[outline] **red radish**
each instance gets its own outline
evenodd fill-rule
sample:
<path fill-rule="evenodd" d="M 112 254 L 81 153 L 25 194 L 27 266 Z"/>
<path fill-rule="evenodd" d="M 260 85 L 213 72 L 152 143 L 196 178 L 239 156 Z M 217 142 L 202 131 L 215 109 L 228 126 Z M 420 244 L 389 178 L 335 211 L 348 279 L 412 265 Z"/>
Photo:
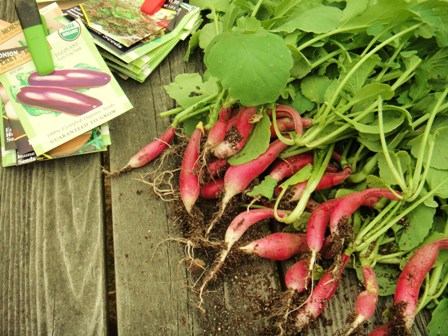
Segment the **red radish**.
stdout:
<path fill-rule="evenodd" d="M 311 279 L 309 275 L 308 268 L 308 261 L 306 258 L 300 260 L 289 267 L 285 275 L 285 285 L 288 290 L 288 294 L 287 299 L 285 306 L 285 312 L 283 316 L 283 323 L 286 322 L 291 311 L 290 309 L 291 303 L 295 293 L 302 293 L 306 290 L 309 283 Z M 284 335 L 284 331 L 282 323 L 279 323 L 280 335 Z"/>
<path fill-rule="evenodd" d="M 295 123 L 293 119 L 286 117 L 281 117 L 276 119 L 276 121 L 277 127 L 280 133 L 291 131 L 295 129 Z M 304 128 L 308 128 L 312 126 L 313 122 L 314 121 L 310 118 L 302 118 L 303 129 Z M 274 125 L 271 125 L 270 130 L 271 138 L 276 137 L 277 135 L 275 131 Z"/>
<path fill-rule="evenodd" d="M 343 272 L 350 258 L 348 254 L 343 254 L 340 261 L 334 264 L 332 268 L 326 271 L 310 295 L 304 306 L 299 311 L 296 318 L 296 326 L 299 332 L 310 323 L 312 319 L 317 318 L 322 313 L 328 302 L 333 296 L 336 291 Z"/>
<path fill-rule="evenodd" d="M 304 129 L 305 128 L 310 128 L 313 124 L 313 120 L 312 118 L 308 118 L 302 117 L 302 121 Z"/>
<path fill-rule="evenodd" d="M 288 289 L 294 292 L 301 293 L 305 291 L 308 285 L 311 278 L 310 278 L 308 270 L 308 259 L 301 259 L 290 267 L 287 271 L 285 275 L 285 284 Z"/>
<path fill-rule="evenodd" d="M 170 126 L 162 135 L 149 143 L 142 148 L 135 154 L 133 155 L 125 166 L 118 171 L 108 174 L 112 176 L 117 176 L 124 172 L 134 169 L 142 167 L 148 164 L 160 155 L 169 145 L 173 140 L 175 136 L 176 128 Z"/>
<path fill-rule="evenodd" d="M 329 260 L 334 259 L 337 253 L 333 249 L 332 242 L 332 238 L 331 236 L 327 236 L 324 241 L 322 249 L 321 248 L 320 254 L 323 259 Z"/>
<path fill-rule="evenodd" d="M 372 268 L 368 265 L 363 265 L 362 268 L 365 290 L 358 295 L 355 306 L 356 308 L 356 318 L 351 324 L 348 330 L 344 335 L 349 335 L 355 331 L 362 323 L 370 319 L 374 314 L 376 307 L 378 301 L 379 289 L 375 274 Z"/>
<path fill-rule="evenodd" d="M 278 162 L 274 164 L 269 174 L 269 176 L 278 182 L 282 181 L 284 179 L 293 175 L 302 168 L 308 164 L 313 164 L 313 155 L 311 152 L 307 152 L 287 158 L 283 160 L 279 160 Z"/>
<path fill-rule="evenodd" d="M 448 249 L 448 238 L 444 238 L 426 244 L 418 249 L 407 262 L 398 279 L 394 297 L 394 305 L 398 315 L 394 316 L 393 327 L 402 327 L 405 331 L 409 332 L 413 324 L 416 313 L 420 288 L 427 274 L 433 266 L 441 249 Z"/>
<path fill-rule="evenodd" d="M 246 253 L 257 255 L 261 257 L 273 260 L 286 260 L 297 254 L 308 250 L 306 245 L 305 234 L 299 233 L 276 232 L 260 239 L 254 241 L 240 248 L 240 250 Z"/>
<path fill-rule="evenodd" d="M 200 301 L 197 307 L 201 308 L 203 300 L 203 293 L 208 283 L 216 277 L 220 269 L 224 263 L 230 251 L 233 246 L 251 226 L 263 220 L 275 217 L 275 210 L 268 208 L 264 209 L 253 209 L 245 211 L 236 216 L 227 228 L 224 239 L 224 247 L 219 254 L 212 269 L 206 275 L 199 290 L 199 297 Z M 284 216 L 287 214 L 278 210 L 278 216 Z"/>
<path fill-rule="evenodd" d="M 204 168 L 206 171 L 202 173 L 202 175 L 206 174 L 206 176 L 208 176 L 212 178 L 219 176 L 228 168 L 229 164 L 227 160 L 223 159 L 218 159 L 211 162 L 205 167 Z"/>
<path fill-rule="evenodd" d="M 299 113 L 293 108 L 289 106 L 285 105 L 277 105 L 276 108 L 276 116 L 281 118 L 282 117 L 287 117 L 291 118 L 294 122 L 294 129 L 297 135 L 298 134 L 303 134 L 303 121 Z"/>
<path fill-rule="evenodd" d="M 220 112 L 219 117 L 215 124 L 211 127 L 208 133 L 207 139 L 205 143 L 205 151 L 213 148 L 223 141 L 227 132 L 227 124 L 230 118 L 230 114 L 231 112 L 230 108 L 222 107 Z"/>
<path fill-rule="evenodd" d="M 317 255 L 321 250 L 324 245 L 325 238 L 325 234 L 330 218 L 331 211 L 335 204 L 338 199 L 331 199 L 320 204 L 312 211 L 307 223 L 306 232 L 306 237 L 307 245 L 311 253 L 309 264 L 309 272 L 313 269 L 314 265 Z"/>
<path fill-rule="evenodd" d="M 214 147 L 213 152 L 216 157 L 221 158 L 228 158 L 235 154 L 242 149 L 252 131 L 254 124 L 250 121 L 256 113 L 256 107 L 245 107 L 241 109 L 238 113 L 236 117 L 236 123 L 232 129 L 228 130 L 224 140 Z"/>
<path fill-rule="evenodd" d="M 280 133 L 287 131 L 291 131 L 294 130 L 294 120 L 290 118 L 285 117 L 283 118 L 277 118 L 276 121 L 277 127 Z M 271 138 L 276 137 L 277 135 L 275 130 L 274 125 L 271 124 L 270 129 Z"/>
<path fill-rule="evenodd" d="M 183 156 L 179 178 L 179 185 L 180 195 L 186 210 L 190 213 L 200 194 L 200 186 L 198 174 L 198 163 L 200 151 L 200 145 L 203 132 L 203 127 L 201 121 L 196 127 L 192 134 Z"/>
<path fill-rule="evenodd" d="M 201 186 L 200 191 L 200 198 L 206 200 L 211 200 L 218 199 L 219 196 L 222 192 L 224 188 L 224 183 L 223 179 L 215 179 L 208 183 Z"/>
<path fill-rule="evenodd" d="M 351 174 L 351 167 L 345 167 L 342 171 L 338 172 L 328 172 L 324 174 L 315 189 L 316 190 L 324 190 L 341 183 L 347 179 Z M 301 197 L 306 187 L 307 182 L 305 181 L 292 186 L 288 193 L 288 199 L 291 201 L 298 201 Z"/>
<path fill-rule="evenodd" d="M 292 130 L 293 130 L 298 134 L 303 134 L 303 130 L 304 126 L 303 121 L 298 111 L 291 107 L 286 105 L 277 105 L 275 108 L 276 121 L 274 122 L 277 122 L 277 118 L 282 118 L 286 117 L 291 119 L 293 124 L 293 126 Z M 268 111 L 268 115 L 272 115 L 272 111 Z"/>
<path fill-rule="evenodd" d="M 370 188 L 362 191 L 356 192 L 343 197 L 339 198 L 336 205 L 335 204 L 332 210 L 329 226 L 332 236 L 337 236 L 338 232 L 338 228 L 339 224 L 342 220 L 347 219 L 359 208 L 363 205 L 371 205 L 371 201 L 375 198 L 379 198 L 383 197 L 387 198 L 391 200 L 398 200 L 398 197 L 391 191 L 387 189 L 375 188 Z"/>
<path fill-rule="evenodd" d="M 390 333 L 390 329 L 391 323 L 389 322 L 377 328 L 376 328 L 369 333 L 369 336 L 387 336 L 391 335 Z"/>
<path fill-rule="evenodd" d="M 224 176 L 224 194 L 221 202 L 221 206 L 219 212 L 214 217 L 206 231 L 206 235 L 210 234 L 214 226 L 219 220 L 226 208 L 232 198 L 245 190 L 251 182 L 268 168 L 280 153 L 283 150 L 288 146 L 279 140 L 274 140 L 270 145 L 266 152 L 262 154 L 257 158 L 244 164 L 232 166 L 228 168 Z"/>

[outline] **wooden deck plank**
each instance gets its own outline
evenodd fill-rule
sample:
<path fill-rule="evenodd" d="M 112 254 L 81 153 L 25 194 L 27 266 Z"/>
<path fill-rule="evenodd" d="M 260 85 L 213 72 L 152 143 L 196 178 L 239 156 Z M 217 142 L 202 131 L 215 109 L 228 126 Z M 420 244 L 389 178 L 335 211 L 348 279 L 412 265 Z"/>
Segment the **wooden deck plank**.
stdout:
<path fill-rule="evenodd" d="M 183 253 L 181 247 L 175 244 L 162 244 L 155 250 L 158 243 L 171 235 L 178 235 L 173 225 L 168 219 L 170 215 L 170 204 L 165 204 L 153 194 L 149 187 L 137 180 L 146 170 L 142 169 L 111 181 L 117 306 L 118 331 L 120 335 L 148 335 L 153 334 L 176 335 L 192 335 L 197 327 L 195 315 L 186 286 L 186 270 L 179 262 Z M 168 121 L 158 117 L 157 113 L 171 108 L 173 103 L 164 90 L 162 86 L 171 82 L 176 74 L 186 70 L 184 63 L 179 61 L 181 57 L 180 50 L 177 50 L 153 73 L 144 85 L 131 81 L 120 82 L 135 108 L 110 123 L 113 143 L 110 149 L 111 170 L 121 168 L 137 150 L 155 137 L 160 135 L 168 125 Z"/>
<path fill-rule="evenodd" d="M 82 330 L 85 335 L 106 335 L 106 312 L 102 196 L 101 179 L 99 175 L 100 155 L 94 155 L 87 158 L 58 159 L 52 162 L 43 162 L 24 167 L 0 168 L 0 187 L 2 191 L 0 198 L 0 285 L 0 335 L 70 334 Z"/>

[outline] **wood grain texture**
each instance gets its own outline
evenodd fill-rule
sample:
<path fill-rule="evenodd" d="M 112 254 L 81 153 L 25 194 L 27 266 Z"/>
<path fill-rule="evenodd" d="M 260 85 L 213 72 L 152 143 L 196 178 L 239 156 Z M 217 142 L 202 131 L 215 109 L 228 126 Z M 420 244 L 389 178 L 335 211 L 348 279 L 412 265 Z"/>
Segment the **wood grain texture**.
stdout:
<path fill-rule="evenodd" d="M 99 171 L 99 154 L 85 158 L 58 159 L 52 162 L 42 162 L 23 167 L 0 168 L 0 335 L 31 335 L 70 334 L 82 330 L 85 335 L 106 335 L 106 313 L 104 263 L 103 217 L 102 207 L 101 182 Z"/>
<path fill-rule="evenodd" d="M 148 170 L 144 168 L 118 178 L 111 180 L 116 286 L 118 331 L 120 335 L 150 335 L 154 334 L 173 335 L 193 335 L 198 327 L 195 317 L 196 312 L 192 306 L 186 281 L 186 270 L 180 262 L 183 252 L 178 244 L 164 243 L 157 247 L 158 243 L 170 236 L 179 235 L 170 219 L 170 203 L 166 204 L 155 196 L 150 188 L 137 179 Z M 173 103 L 164 90 L 162 86 L 173 81 L 176 74 L 187 70 L 186 64 L 180 61 L 182 50 L 176 49 L 169 58 L 164 61 L 143 85 L 132 81 L 120 82 L 134 106 L 133 110 L 111 122 L 112 146 L 110 150 L 111 170 L 118 169 L 126 164 L 129 159 L 136 151 L 162 133 L 168 125 L 168 121 L 158 117 L 158 113 L 173 107 Z"/>

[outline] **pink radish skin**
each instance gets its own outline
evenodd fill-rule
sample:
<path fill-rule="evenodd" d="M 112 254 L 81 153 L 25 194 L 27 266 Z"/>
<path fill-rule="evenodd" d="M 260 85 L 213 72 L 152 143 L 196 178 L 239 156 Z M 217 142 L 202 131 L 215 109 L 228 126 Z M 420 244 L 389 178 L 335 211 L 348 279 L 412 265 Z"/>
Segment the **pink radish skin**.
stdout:
<path fill-rule="evenodd" d="M 231 222 L 226 231 L 224 239 L 224 247 L 219 254 L 212 269 L 206 275 L 199 290 L 199 302 L 198 307 L 202 310 L 203 297 L 203 293 L 208 283 L 216 277 L 220 269 L 224 263 L 232 247 L 243 235 L 251 226 L 263 220 L 275 217 L 275 210 L 268 208 L 264 209 L 252 209 L 238 214 Z M 278 216 L 286 216 L 286 212 L 278 211 Z"/>
<path fill-rule="evenodd" d="M 223 179 L 215 179 L 208 183 L 201 186 L 200 193 L 200 198 L 206 200 L 213 200 L 218 199 L 220 194 L 223 192 L 224 188 L 224 183 Z"/>
<path fill-rule="evenodd" d="M 255 255 L 272 260 L 276 260 L 280 261 L 289 259 L 295 255 L 307 251 L 306 238 L 305 234 L 298 233 L 276 232 L 260 239 L 254 241 L 240 248 L 240 250 L 246 253 Z"/>
<path fill-rule="evenodd" d="M 378 303 L 379 288 L 375 274 L 372 268 L 368 265 L 362 265 L 362 271 L 364 282 L 365 290 L 358 295 L 355 305 L 356 309 L 356 316 L 345 335 L 349 335 L 355 331 L 361 324 L 368 320 L 374 315 L 377 303 Z"/>
<path fill-rule="evenodd" d="M 397 196 L 388 189 L 370 188 L 365 190 L 353 193 L 343 197 L 339 198 L 337 204 L 333 207 L 330 219 L 329 227 L 332 235 L 334 236 L 338 234 L 338 226 L 341 221 L 348 218 L 359 208 L 367 202 L 371 201 L 373 197 L 383 197 L 387 198 L 391 200 L 398 200 Z"/>
<path fill-rule="evenodd" d="M 309 275 L 308 266 L 308 262 L 306 259 L 302 259 L 292 265 L 287 271 L 285 275 L 285 284 L 288 289 L 294 292 L 301 293 L 306 290 L 311 279 Z"/>
<path fill-rule="evenodd" d="M 390 329 L 391 323 L 389 322 L 377 328 L 376 328 L 369 333 L 369 336 L 387 336 L 391 335 L 390 333 Z"/>
<path fill-rule="evenodd" d="M 207 184 L 213 179 L 222 177 L 229 165 L 228 161 L 224 159 L 217 159 L 213 161 L 206 165 L 202 165 L 201 170 L 199 174 L 200 182 L 203 184 Z"/>
<path fill-rule="evenodd" d="M 345 181 L 351 174 L 351 168 L 346 166 L 342 171 L 338 172 L 328 172 L 323 175 L 317 186 L 315 190 L 322 190 L 330 188 Z M 300 199 L 306 187 L 307 183 L 306 181 L 297 184 L 291 187 L 289 194 L 289 199 L 292 201 L 296 201 Z"/>
<path fill-rule="evenodd" d="M 211 177 L 215 177 L 221 175 L 229 166 L 229 164 L 227 160 L 223 159 L 218 159 L 214 161 L 213 160 L 210 164 L 209 163 L 207 168 L 208 174 Z"/>
<path fill-rule="evenodd" d="M 308 261 L 306 258 L 300 260 L 289 267 L 285 275 L 285 285 L 288 290 L 287 297 L 287 302 L 285 305 L 285 311 L 283 317 L 283 323 L 287 321 L 288 317 L 291 312 L 290 308 L 294 294 L 299 293 L 299 294 L 305 292 L 308 286 L 311 279 L 309 275 L 308 266 Z M 279 325 L 280 335 L 284 335 L 284 328 L 281 322 Z"/>
<path fill-rule="evenodd" d="M 199 123 L 195 130 L 193 132 L 184 154 L 182 161 L 179 178 L 179 189 L 181 198 L 187 212 L 190 213 L 200 194 L 200 184 L 197 170 L 198 168 L 198 163 L 200 152 L 200 144 L 203 133 L 202 123 Z"/>
<path fill-rule="evenodd" d="M 295 130 L 295 124 L 293 119 L 286 117 L 281 117 L 276 119 L 277 127 L 280 133 L 291 131 Z M 312 126 L 313 122 L 314 121 L 310 118 L 302 118 L 303 129 L 304 128 L 308 128 Z M 273 125 L 271 125 L 270 130 L 271 138 L 273 138 L 277 137 L 275 130 Z"/>
<path fill-rule="evenodd" d="M 227 130 L 227 134 L 223 141 L 214 147 L 213 152 L 216 157 L 223 159 L 231 157 L 242 149 L 252 131 L 254 125 L 251 121 L 251 119 L 256 113 L 256 107 L 243 107 L 238 113 L 234 129 Z M 229 134 L 237 139 L 229 139 Z M 233 135 L 235 131 L 238 135 Z"/>
<path fill-rule="evenodd" d="M 328 226 L 329 221 L 331 212 L 336 202 L 336 199 L 332 199 L 318 205 L 311 213 L 310 218 L 308 219 L 306 231 L 306 237 L 307 245 L 311 253 L 309 264 L 309 272 L 313 269 L 314 265 L 317 255 L 321 250 L 324 245 L 325 237 L 325 233 Z"/>
<path fill-rule="evenodd" d="M 277 127 L 280 133 L 287 132 L 285 131 L 290 131 L 294 130 L 294 120 L 293 120 L 290 118 L 285 117 L 283 118 L 278 118 L 276 119 Z M 271 138 L 277 137 L 274 126 L 272 125 L 271 124 L 270 130 Z"/>
<path fill-rule="evenodd" d="M 276 114 L 276 118 L 290 118 L 293 124 L 293 128 L 290 130 L 294 130 L 296 134 L 303 134 L 304 123 L 303 120 L 298 111 L 291 107 L 286 105 L 277 105 L 275 109 Z M 268 111 L 268 114 L 272 116 L 272 111 Z M 307 119 L 307 123 L 308 121 L 310 119 Z M 281 132 L 280 128 L 279 131 Z M 275 135 L 275 130 L 274 133 Z"/>
<path fill-rule="evenodd" d="M 313 154 L 309 152 L 286 158 L 288 159 L 280 160 L 274 164 L 269 174 L 269 176 L 277 182 L 284 180 L 284 179 L 293 175 L 302 168 L 309 164 L 313 164 Z"/>
<path fill-rule="evenodd" d="M 224 178 L 224 194 L 221 203 L 221 209 L 211 222 L 206 231 L 206 235 L 210 234 L 215 224 L 219 220 L 231 199 L 245 190 L 251 182 L 268 168 L 277 157 L 277 156 L 288 146 L 279 140 L 276 140 L 271 143 L 267 151 L 252 161 L 239 165 L 232 166 L 227 169 Z"/>
<path fill-rule="evenodd" d="M 285 105 L 280 105 L 276 106 L 276 113 L 277 117 L 288 117 L 292 119 L 294 123 L 294 129 L 297 135 L 298 134 L 303 134 L 303 127 L 304 129 L 303 121 L 299 113 L 293 108 L 289 106 Z"/>
<path fill-rule="evenodd" d="M 343 272 L 350 258 L 348 254 L 343 254 L 341 258 L 340 262 L 327 271 L 325 273 L 321 278 L 303 307 L 299 311 L 296 318 L 296 326 L 299 332 L 310 323 L 312 319 L 316 319 L 324 310 L 328 302 L 333 296 L 336 291 Z"/>
<path fill-rule="evenodd" d="M 175 136 L 176 128 L 170 126 L 162 135 L 151 142 L 138 151 L 129 161 L 126 166 L 126 169 L 133 169 L 141 167 L 148 164 L 161 154 L 169 145 L 173 140 Z"/>
<path fill-rule="evenodd" d="M 207 139 L 205 145 L 206 150 L 213 148 L 223 141 L 227 132 L 227 125 L 230 118 L 231 110 L 226 107 L 222 107 L 217 121 L 210 129 L 208 133 Z"/>
<path fill-rule="evenodd" d="M 412 327 L 415 318 L 420 289 L 424 279 L 433 266 L 441 249 L 448 249 L 448 238 L 444 238 L 429 243 L 419 248 L 408 261 L 402 271 L 398 279 L 394 297 L 394 306 L 396 306 L 398 311 L 400 321 L 404 322 L 406 330 L 409 331 Z"/>
<path fill-rule="evenodd" d="M 256 223 L 260 222 L 262 220 L 275 217 L 275 210 L 268 208 L 264 209 L 252 209 L 241 213 L 234 218 L 226 231 L 225 236 L 225 242 L 227 246 L 227 249 L 230 249 L 241 237 L 250 227 Z M 278 211 L 278 214 L 281 218 L 287 214 L 282 211 Z"/>

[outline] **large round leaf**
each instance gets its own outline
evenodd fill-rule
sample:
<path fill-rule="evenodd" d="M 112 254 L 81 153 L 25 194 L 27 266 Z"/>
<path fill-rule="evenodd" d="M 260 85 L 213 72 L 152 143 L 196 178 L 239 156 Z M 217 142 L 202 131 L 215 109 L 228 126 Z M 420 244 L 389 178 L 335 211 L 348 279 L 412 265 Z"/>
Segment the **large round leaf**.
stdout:
<path fill-rule="evenodd" d="M 204 61 L 211 74 L 219 79 L 223 87 L 228 90 L 231 96 L 247 106 L 276 102 L 287 83 L 293 63 L 292 55 L 289 49 L 280 37 L 263 30 L 254 32 L 244 32 L 238 31 L 221 33 L 211 42 L 205 52 Z"/>

